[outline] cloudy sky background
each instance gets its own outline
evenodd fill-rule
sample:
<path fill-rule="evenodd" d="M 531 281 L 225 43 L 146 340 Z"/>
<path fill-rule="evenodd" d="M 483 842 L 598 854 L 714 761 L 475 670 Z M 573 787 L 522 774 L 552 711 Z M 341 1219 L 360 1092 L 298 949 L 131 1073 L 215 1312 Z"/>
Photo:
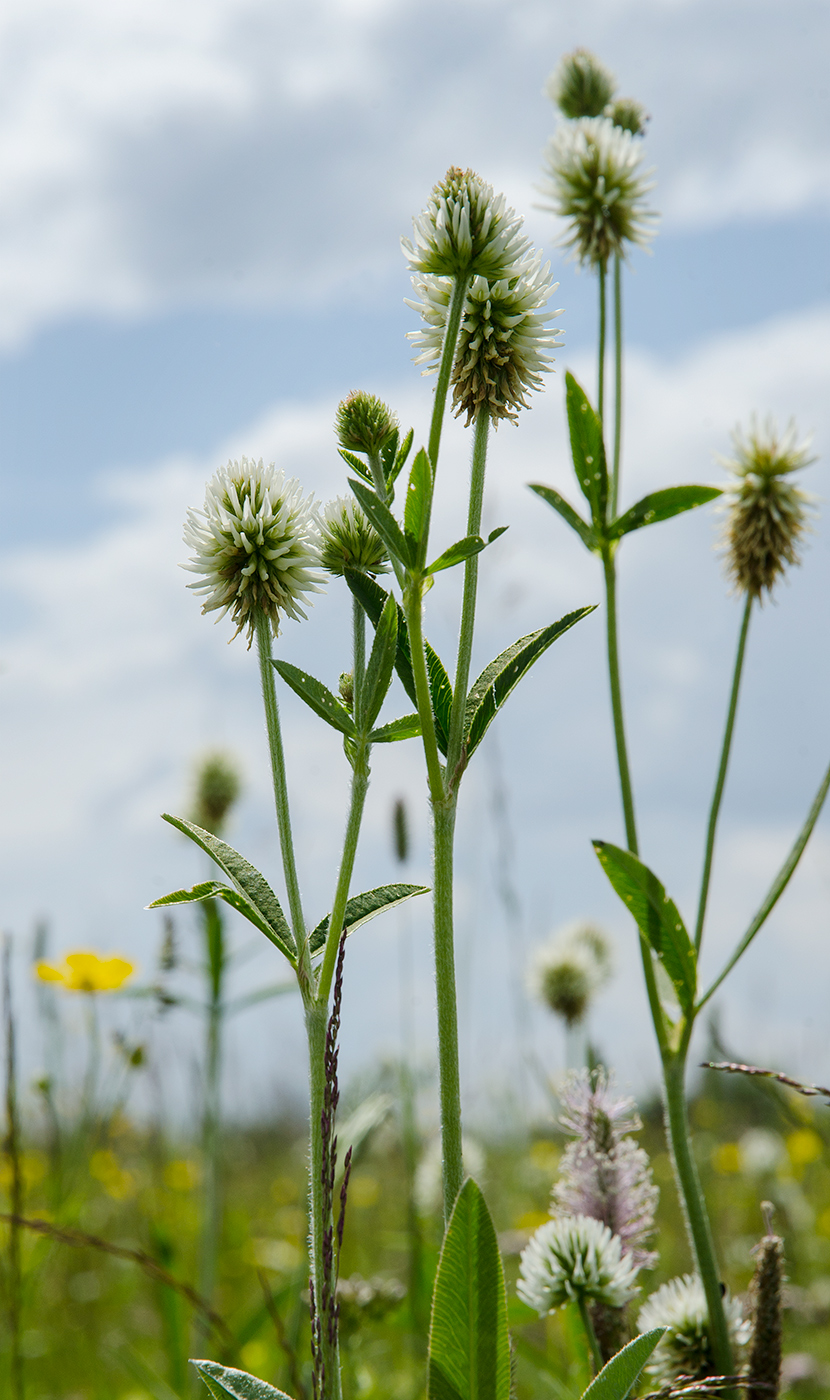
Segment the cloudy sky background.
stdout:
<path fill-rule="evenodd" d="M 645 147 L 663 223 L 652 256 L 635 256 L 625 284 L 628 346 L 623 499 L 682 480 L 719 481 L 731 428 L 754 412 L 796 418 L 820 457 L 804 482 L 825 503 L 828 495 L 830 11 L 817 0 L 592 0 L 580 6 L 529 0 L 451 0 L 414 8 L 394 0 L 314 0 L 299 11 L 280 0 L 10 1 L 0 18 L 0 433 L 5 508 L 0 519 L 3 925 L 16 934 L 20 998 L 29 982 L 24 957 L 36 918 L 48 919 L 55 954 L 78 945 L 129 952 L 152 978 L 161 922 L 142 907 L 164 890 L 201 878 L 198 856 L 157 819 L 160 810 L 185 810 L 193 758 L 218 743 L 238 754 L 247 785 L 230 838 L 280 885 L 255 664 L 225 623 L 213 628 L 183 585 L 181 521 L 216 466 L 241 453 L 275 459 L 323 499 L 345 489 L 330 430 L 336 403 L 355 386 L 382 393 L 423 438 L 432 390 L 411 365 L 409 287 L 398 239 L 448 164 L 472 165 L 507 194 L 556 268 L 566 341 L 546 394 L 492 442 L 486 520 L 511 529 L 484 559 L 476 667 L 518 636 L 602 595 L 598 568 L 524 484 L 541 478 L 574 497 L 565 445 L 562 368 L 593 382 L 594 283 L 561 259 L 553 218 L 533 208 L 542 150 L 554 120 L 541 86 L 560 54 L 579 43 L 592 47 L 653 115 Z M 597 918 L 615 942 L 617 975 L 595 1010 L 594 1035 L 625 1081 L 642 1090 L 657 1073 L 631 928 L 593 857 L 590 837 L 620 838 L 599 612 L 557 644 L 513 698 L 466 777 L 459 824 L 458 946 L 464 1076 L 470 1114 L 535 1095 L 522 1056 L 562 1068 L 562 1035 L 525 1002 L 523 968 L 534 945 L 569 918 Z M 717 518 L 709 510 L 631 538 L 621 555 L 623 663 L 643 852 L 691 920 L 739 613 L 713 550 Z M 756 908 L 801 822 L 828 760 L 830 557 L 825 505 L 798 572 L 754 621 L 712 897 L 706 966 L 714 972 Z M 720 999 L 723 1034 L 737 1053 L 821 1080 L 830 1070 L 825 1028 L 830 985 L 830 824 L 825 816 L 786 896 Z M 349 952 L 342 1054 L 349 1073 L 399 1049 L 401 972 L 414 991 L 417 1052 L 427 1061 L 433 1037 L 428 908 L 414 906 L 361 932 Z M 329 905 L 348 781 L 336 740 L 289 695 L 283 705 L 302 879 L 315 921 Z M 414 743 L 377 753 L 356 879 L 363 888 L 398 877 L 389 832 L 393 799 L 406 797 L 414 830 L 410 877 L 428 880 L 429 844 L 421 754 Z M 229 1071 L 238 1108 L 259 1108 L 303 1084 L 302 1030 L 295 997 L 237 1023 Z M 286 625 L 281 652 L 333 684 L 344 666 L 349 601 L 332 587 L 304 626 Z M 447 543 L 463 532 L 469 436 L 456 424 L 447 433 L 434 538 Z M 427 631 L 447 660 L 459 580 L 445 574 L 428 598 Z M 178 1054 L 180 1104 L 192 1085 L 193 1027 L 170 1018 L 155 1040 Z M 240 988 L 281 974 L 268 948 L 238 971 Z M 26 1066 L 40 1064 L 36 1027 L 27 1026 Z"/>

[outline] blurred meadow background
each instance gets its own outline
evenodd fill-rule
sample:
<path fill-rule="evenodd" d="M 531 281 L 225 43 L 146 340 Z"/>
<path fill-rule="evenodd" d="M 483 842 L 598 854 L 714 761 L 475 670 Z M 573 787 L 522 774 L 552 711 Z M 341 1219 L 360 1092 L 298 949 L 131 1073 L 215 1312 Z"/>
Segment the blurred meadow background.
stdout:
<path fill-rule="evenodd" d="M 0 581 L 1 927 L 10 933 L 29 1214 L 62 1213 L 88 1232 L 126 1240 L 195 1279 L 203 1031 L 185 1006 L 163 1003 L 196 995 L 199 921 L 176 915 L 176 970 L 162 967 L 169 927 L 145 905 L 168 890 L 206 877 L 197 855 L 158 815 L 189 812 L 199 758 L 221 748 L 239 764 L 242 786 L 226 835 L 280 886 L 267 753 L 253 658 L 204 618 L 185 586 L 182 521 L 216 467 L 241 454 L 275 461 L 322 500 L 347 490 L 331 427 L 338 401 L 358 387 L 380 394 L 423 439 L 432 401 L 404 333 L 417 325 L 399 239 L 448 165 L 471 166 L 505 194 L 555 268 L 565 345 L 533 410 L 492 439 L 484 528 L 511 527 L 483 564 L 474 671 L 514 638 L 601 596 L 600 569 L 525 486 L 540 479 L 573 496 L 564 417 L 564 368 L 593 388 L 594 284 L 558 251 L 556 219 L 537 208 L 542 150 L 555 122 L 542 85 L 562 52 L 582 43 L 596 52 L 652 116 L 644 144 L 662 220 L 651 254 L 635 251 L 623 280 L 628 340 L 623 505 L 669 482 L 721 482 L 732 429 L 755 413 L 797 420 L 819 459 L 802 480 L 820 506 L 802 563 L 754 620 L 713 882 L 705 969 L 716 971 L 782 862 L 828 760 L 830 537 L 827 526 L 830 344 L 830 10 L 818 0 L 543 0 L 426 0 L 416 9 L 397 0 L 176 0 L 8 0 L 0 20 Z M 622 838 L 599 612 L 544 659 L 494 727 L 459 805 L 457 921 L 462 1091 L 501 1232 L 539 1223 L 559 1147 L 544 1079 L 565 1068 L 565 1033 L 526 992 L 532 950 L 561 924 L 589 918 L 608 932 L 615 973 L 592 1007 L 591 1044 L 640 1099 L 676 1246 L 665 1246 L 660 1278 L 687 1267 L 656 1103 L 657 1066 L 631 926 L 592 854 L 591 837 Z M 707 508 L 631 540 L 621 566 L 623 670 L 644 857 L 687 910 L 695 893 L 741 603 L 729 594 L 717 552 L 717 514 Z M 231 1021 L 223 1076 L 232 1187 L 223 1285 L 244 1364 L 292 1387 L 289 1358 L 301 1327 L 305 1067 L 299 997 L 285 994 Z M 352 1199 L 364 1222 L 349 1268 L 406 1278 L 411 1259 L 402 1205 L 410 1160 L 390 1125 L 402 1050 L 415 1067 L 423 1151 L 435 1126 L 430 909 L 416 901 L 361 931 L 348 948 L 340 1071 L 351 1109 L 377 1095 Z M 790 1214 L 795 1337 L 825 1335 L 830 1311 L 830 1111 L 768 1089 L 707 1084 L 695 1107 L 705 1173 L 735 1247 L 733 1288 L 746 1285 L 760 1186 Z M 189 1313 L 173 1290 L 90 1253 L 26 1242 L 45 1283 L 43 1307 L 68 1308 L 78 1347 L 58 1360 L 31 1317 L 29 1351 L 37 1400 L 184 1395 Z M 830 825 L 825 812 L 791 885 L 702 1030 L 699 1048 L 830 1082 Z M 301 879 L 322 916 L 345 817 L 346 774 L 338 746 L 288 692 L 281 701 Z M 428 817 L 420 746 L 377 750 L 354 886 L 429 880 Z M 31 962 L 81 948 L 126 957 L 137 969 L 122 991 L 100 996 L 98 1079 L 92 1088 L 87 999 L 34 981 Z M 302 628 L 285 623 L 279 654 L 335 685 L 347 662 L 347 590 L 330 586 Z M 436 540 L 462 535 L 469 447 L 458 424 L 447 426 Z M 411 1394 L 411 1375 L 391 1383 L 395 1311 L 352 1362 L 351 1394 Z M 253 947 L 228 915 L 234 995 L 244 996 L 281 978 L 273 949 Z M 430 639 L 451 654 L 456 578 L 430 595 Z M 57 1144 L 44 1081 L 63 1092 L 65 1195 L 54 1197 Z M 273 1331 L 255 1269 L 285 1294 L 288 1348 Z M 395 850 L 392 809 L 402 799 L 410 822 L 407 859 Z M 96 1381 L 83 1369 L 90 1337 L 112 1358 Z M 423 1267 L 437 1243 L 426 1181 Z M 560 1334 L 564 1368 L 583 1366 L 576 1343 Z M 830 1394 L 830 1381 L 807 1368 L 809 1394 Z M 410 1289 L 416 1339 L 425 1300 Z"/>

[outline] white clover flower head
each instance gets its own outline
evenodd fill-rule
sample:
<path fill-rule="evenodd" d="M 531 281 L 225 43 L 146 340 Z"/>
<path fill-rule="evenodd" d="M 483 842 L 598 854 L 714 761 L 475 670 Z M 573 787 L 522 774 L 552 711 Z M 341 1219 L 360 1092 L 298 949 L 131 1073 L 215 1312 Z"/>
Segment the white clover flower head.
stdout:
<path fill-rule="evenodd" d="M 552 370 L 551 350 L 560 345 L 559 329 L 548 324 L 561 314 L 561 308 L 550 312 L 543 310 L 559 284 L 551 281 L 549 264 L 542 265 L 539 253 L 527 258 L 514 278 L 492 281 L 480 276 L 473 278 L 467 292 L 451 380 L 456 415 L 465 414 L 468 426 L 480 411 L 486 411 L 495 425 L 505 417 L 515 423 L 519 409 L 529 406 L 527 394 L 543 387 L 541 375 Z M 406 302 L 421 314 L 425 326 L 407 335 L 419 352 L 414 362 L 428 365 L 424 373 L 434 372 L 440 361 L 452 288 L 451 278 L 429 276 L 414 282 L 422 300 Z"/>
<path fill-rule="evenodd" d="M 734 456 L 719 459 L 736 479 L 726 486 L 721 507 L 727 518 L 721 539 L 728 573 L 736 590 L 761 600 L 765 590 L 768 596 L 787 566 L 800 563 L 799 540 L 808 527 L 807 519 L 813 507 L 813 498 L 798 488 L 788 479 L 791 474 L 816 460 L 810 453 L 810 440 L 799 442 L 795 424 L 792 420 L 782 433 L 770 417 L 761 425 L 754 417 L 746 434 L 737 428 L 732 435 Z"/>
<path fill-rule="evenodd" d="M 567 118 L 575 119 L 600 116 L 613 98 L 617 81 L 607 68 L 587 49 L 581 47 L 568 54 L 564 55 L 546 83 L 545 93 Z"/>
<path fill-rule="evenodd" d="M 647 246 L 655 231 L 657 215 L 646 206 L 645 197 L 653 187 L 649 172 L 643 172 L 640 142 L 631 134 L 605 115 L 560 124 L 545 151 L 545 179 L 539 190 L 552 202 L 542 205 L 569 222 L 561 245 L 572 249 L 574 257 L 583 265 L 605 268 L 611 254 L 625 255 L 627 245 Z"/>
<path fill-rule="evenodd" d="M 522 1254 L 517 1289 L 519 1296 L 542 1316 L 571 1301 L 592 1301 L 613 1308 L 623 1308 L 637 1293 L 636 1270 L 631 1261 L 623 1255 L 620 1240 L 602 1222 L 583 1215 L 562 1215 L 550 1220 L 537 1229 Z"/>
<path fill-rule="evenodd" d="M 460 274 L 480 275 L 495 280 L 513 275 L 529 251 L 529 241 L 521 232 L 523 220 L 507 205 L 504 195 L 495 195 L 492 187 L 471 170 L 452 167 L 441 182 L 434 187 L 425 210 L 413 219 L 414 240 L 402 239 L 402 246 L 412 273 L 454 277 Z"/>
<path fill-rule="evenodd" d="M 638 1316 L 638 1328 L 643 1332 L 659 1327 L 668 1328 L 645 1369 L 662 1385 L 671 1385 L 681 1376 L 697 1380 L 716 1373 L 711 1354 L 708 1308 L 702 1283 L 699 1276 L 687 1275 L 669 1281 L 649 1297 Z M 726 1295 L 724 1301 L 727 1325 L 736 1361 L 739 1366 L 751 1333 L 751 1321 L 744 1319 L 740 1300 Z"/>
<path fill-rule="evenodd" d="M 304 498 L 297 480 L 285 478 L 283 470 L 244 457 L 217 470 L 206 487 L 204 509 L 189 509 L 184 530 L 184 543 L 196 552 L 183 567 L 202 577 L 187 587 L 204 596 L 202 613 L 220 609 L 220 617 L 230 612 L 237 629 L 235 636 L 247 628 L 250 647 L 258 616 L 267 617 L 275 636 L 279 634 L 279 618 L 284 614 L 296 620 L 307 617 L 302 607 L 311 605 L 307 594 L 319 592 L 319 543 L 316 510 L 312 497 Z"/>
<path fill-rule="evenodd" d="M 376 396 L 363 391 L 353 391 L 338 406 L 335 422 L 335 429 L 340 447 L 347 450 L 370 454 L 379 453 L 395 435 L 399 427 L 397 416 L 387 405 Z"/>
<path fill-rule="evenodd" d="M 367 519 L 357 502 L 350 498 L 338 497 L 324 505 L 320 514 L 320 562 L 325 570 L 335 576 L 343 576 L 347 570 L 374 575 L 388 571 L 386 549 L 379 535 Z"/>
<path fill-rule="evenodd" d="M 560 930 L 536 951 L 530 965 L 528 982 L 530 993 L 572 1026 L 583 1020 L 592 998 L 608 978 L 610 971 L 610 955 L 604 945 L 604 955 L 600 957 L 597 952 L 597 937 L 604 938 L 594 926 L 578 922 Z"/>

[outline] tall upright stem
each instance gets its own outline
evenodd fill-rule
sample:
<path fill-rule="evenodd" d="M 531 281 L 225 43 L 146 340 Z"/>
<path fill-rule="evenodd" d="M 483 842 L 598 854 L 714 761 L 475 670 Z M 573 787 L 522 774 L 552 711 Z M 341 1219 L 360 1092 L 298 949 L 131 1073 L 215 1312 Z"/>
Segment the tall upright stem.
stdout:
<path fill-rule="evenodd" d="M 360 712 L 360 698 L 362 693 L 365 670 L 365 615 L 361 606 L 357 599 L 353 597 L 352 601 L 353 617 L 353 689 L 355 714 Z"/>
<path fill-rule="evenodd" d="M 271 762 L 273 784 L 283 866 L 293 932 L 300 956 L 301 985 L 304 1000 L 308 996 L 310 967 L 306 948 L 307 938 L 294 850 L 287 787 L 284 753 L 272 662 L 271 631 L 270 622 L 264 613 L 258 612 L 256 619 L 256 633 L 261 681 Z"/>
<path fill-rule="evenodd" d="M 638 855 L 638 846 L 633 795 L 629 766 L 624 721 L 618 650 L 616 598 L 616 571 L 613 546 L 606 546 L 603 555 L 603 560 L 606 594 L 607 652 L 615 740 L 626 836 L 628 849 L 634 854 Z"/>
<path fill-rule="evenodd" d="M 695 933 L 695 946 L 699 950 L 701 945 L 705 921 L 718 818 L 728 767 L 734 725 L 737 709 L 745 649 L 753 600 L 753 595 L 747 594 L 738 642 L 728 709 L 719 766 L 709 817 Z"/>
<path fill-rule="evenodd" d="M 444 1217 L 447 1224 L 463 1180 L 458 1026 L 453 927 L 453 855 L 457 797 L 452 795 L 439 804 L 433 804 L 434 840 L 433 883 L 434 917 L 434 948 L 437 1012 Z"/>
<path fill-rule="evenodd" d="M 605 263 L 600 263 L 598 271 L 599 316 L 598 345 L 598 415 L 602 423 L 604 416 L 604 388 L 605 366 L 606 328 L 606 287 L 607 269 Z"/>
<path fill-rule="evenodd" d="M 344 927 L 344 918 L 369 780 L 368 750 L 360 743 L 355 757 L 352 780 L 350 806 L 338 879 L 331 912 L 323 962 L 320 970 L 316 995 L 318 1003 L 326 1011 L 337 958 L 337 954 Z"/>
<path fill-rule="evenodd" d="M 469 273 L 464 273 L 455 278 L 438 372 L 428 445 L 428 451 L 433 472 L 437 470 L 440 442 L 447 396 L 455 355 L 455 349 L 470 277 Z"/>
<path fill-rule="evenodd" d="M 465 561 L 463 597 L 447 759 L 448 782 L 452 787 L 457 785 L 456 771 L 462 755 L 463 731 L 474 631 L 477 591 L 478 555 L 473 555 Z M 487 448 L 490 419 L 486 410 L 480 410 L 476 418 L 471 469 L 471 482 L 467 528 L 468 536 L 480 534 L 482 514 Z"/>
<path fill-rule="evenodd" d="M 611 496 L 611 520 L 615 519 L 617 514 L 621 451 L 622 423 L 622 303 L 621 280 L 621 258 L 618 252 L 614 260 L 615 362 L 615 402 L 614 447 Z"/>
<path fill-rule="evenodd" d="M 323 1208 L 323 1143 L 322 1120 L 326 1079 L 325 1062 L 327 1007 L 316 1001 L 306 1006 L 305 1015 L 309 1060 L 310 1122 L 309 1171 L 311 1277 L 313 1282 L 315 1306 L 319 1317 L 325 1288 L 324 1236 L 326 1224 Z M 331 1345 L 324 1319 L 320 1339 L 323 1356 L 324 1388 L 319 1400 L 341 1400 L 341 1381 L 338 1350 Z"/>

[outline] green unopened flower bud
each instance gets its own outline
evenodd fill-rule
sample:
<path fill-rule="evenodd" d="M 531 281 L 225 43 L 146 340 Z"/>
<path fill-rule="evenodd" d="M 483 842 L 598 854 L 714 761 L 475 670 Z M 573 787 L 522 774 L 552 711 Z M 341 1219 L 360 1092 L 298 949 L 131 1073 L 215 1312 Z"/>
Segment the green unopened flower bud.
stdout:
<path fill-rule="evenodd" d="M 771 1231 L 772 1206 L 765 1202 L 767 1218 L 767 1233 L 755 1249 L 756 1264 L 750 1291 L 753 1314 L 753 1333 L 748 1372 L 749 1382 L 747 1393 L 748 1400 L 774 1400 L 779 1395 L 781 1380 L 782 1332 L 781 1320 L 783 1271 L 783 1240 Z"/>
<path fill-rule="evenodd" d="M 373 454 L 379 453 L 395 435 L 399 426 L 397 417 L 392 410 L 376 396 L 362 391 L 354 391 L 338 406 L 335 423 L 335 429 L 340 446 L 349 451 Z"/>
<path fill-rule="evenodd" d="M 600 116 L 614 96 L 616 81 L 613 76 L 590 51 L 584 48 L 579 48 L 562 58 L 546 84 L 546 93 L 566 117 L 573 119 Z"/>
<path fill-rule="evenodd" d="M 239 772 L 233 761 L 226 753 L 214 752 L 206 756 L 201 762 L 197 771 L 193 806 L 193 820 L 195 824 L 217 835 L 223 827 L 229 810 L 238 797 L 241 785 Z"/>
<path fill-rule="evenodd" d="M 627 131 L 636 136 L 643 135 L 650 118 L 642 105 L 633 98 L 617 98 L 606 107 L 604 114 L 611 119 L 615 126 Z"/>
<path fill-rule="evenodd" d="M 382 540 L 357 503 L 351 498 L 338 497 L 324 505 L 320 517 L 320 563 L 330 574 L 343 577 L 347 570 L 375 575 L 387 571 L 387 553 Z"/>
<path fill-rule="evenodd" d="M 340 674 L 339 683 L 339 694 L 342 701 L 346 708 L 351 712 L 354 708 L 354 679 L 353 672 L 344 672 Z"/>
<path fill-rule="evenodd" d="M 733 435 L 734 457 L 721 461 L 737 479 L 726 487 L 722 509 L 727 512 L 723 540 L 728 573 L 738 590 L 760 600 L 764 591 L 769 594 L 786 567 L 800 562 L 798 543 L 806 528 L 812 498 L 789 481 L 789 475 L 816 460 L 808 454 L 809 442 L 798 443 L 795 425 L 791 422 L 785 432 L 780 433 L 772 419 L 760 426 L 753 420 L 745 437 L 737 429 Z"/>

